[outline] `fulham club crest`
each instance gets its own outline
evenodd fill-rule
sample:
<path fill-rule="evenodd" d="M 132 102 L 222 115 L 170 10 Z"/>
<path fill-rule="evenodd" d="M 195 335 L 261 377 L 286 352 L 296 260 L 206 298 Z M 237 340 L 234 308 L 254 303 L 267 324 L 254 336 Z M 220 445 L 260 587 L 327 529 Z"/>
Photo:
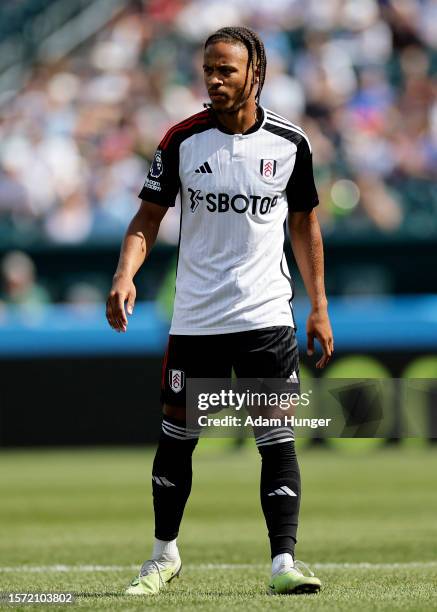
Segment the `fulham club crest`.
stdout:
<path fill-rule="evenodd" d="M 263 178 L 268 180 L 273 179 L 276 173 L 277 161 L 273 159 L 261 159 L 260 166 L 260 172 Z"/>
<path fill-rule="evenodd" d="M 182 370 L 170 369 L 169 372 L 169 381 L 170 387 L 174 393 L 178 393 L 183 389 L 185 380 L 185 374 Z"/>

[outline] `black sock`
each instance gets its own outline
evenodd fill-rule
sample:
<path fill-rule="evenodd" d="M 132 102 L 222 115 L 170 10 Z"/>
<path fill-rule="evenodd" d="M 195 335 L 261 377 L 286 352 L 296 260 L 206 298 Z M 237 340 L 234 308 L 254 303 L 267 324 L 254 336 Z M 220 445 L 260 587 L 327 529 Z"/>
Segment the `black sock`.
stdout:
<path fill-rule="evenodd" d="M 293 434 L 290 428 L 286 434 L 285 427 L 282 435 L 276 435 L 276 439 L 272 441 L 271 436 L 265 437 L 260 440 L 256 439 L 258 449 L 262 458 L 261 480 L 260 487 L 261 503 L 267 526 L 271 549 L 272 558 L 281 553 L 291 553 L 294 559 L 294 551 L 297 531 L 301 490 L 300 481 L 300 472 L 294 445 Z M 278 442 L 278 437 L 283 440 Z"/>
<path fill-rule="evenodd" d="M 155 538 L 167 541 L 172 540 L 177 537 L 185 506 L 191 490 L 192 478 L 192 455 L 198 440 L 199 432 L 185 429 L 185 423 L 165 416 L 163 420 L 161 434 L 153 465 L 152 476 L 153 497 L 155 518 Z"/>

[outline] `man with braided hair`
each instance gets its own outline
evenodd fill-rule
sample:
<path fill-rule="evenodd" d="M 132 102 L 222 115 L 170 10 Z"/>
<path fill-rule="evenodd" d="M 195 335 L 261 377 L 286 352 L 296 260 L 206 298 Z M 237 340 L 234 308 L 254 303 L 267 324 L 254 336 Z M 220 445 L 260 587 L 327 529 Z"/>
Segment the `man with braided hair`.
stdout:
<path fill-rule="evenodd" d="M 144 595 L 157 593 L 180 572 L 181 562 L 176 540 L 192 482 L 192 456 L 200 431 L 186 425 L 185 379 L 190 378 L 230 378 L 232 367 L 239 378 L 298 380 L 299 368 L 292 303 L 293 289 L 284 253 L 284 224 L 288 221 L 293 251 L 312 306 L 307 324 L 308 354 L 313 354 L 315 337 L 324 351 L 316 366 L 323 369 L 333 354 L 333 341 L 324 286 L 323 249 L 320 230 L 314 208 L 319 201 L 313 178 L 311 147 L 304 130 L 259 105 L 266 69 L 266 57 L 263 43 L 255 32 L 245 27 L 225 27 L 212 34 L 204 44 L 204 80 L 211 102 L 204 110 L 171 128 L 161 141 L 141 192 L 142 205 L 128 227 L 107 305 L 108 322 L 116 331 L 126 332 L 128 322 L 124 307 L 132 315 L 135 298 L 134 277 L 154 244 L 163 216 L 181 194 L 181 222 L 174 310 L 162 376 L 163 426 L 151 474 L 155 516 L 155 541 L 151 559 L 145 562 L 126 593 Z M 255 431 L 255 440 L 262 459 L 261 480 L 261 503 L 269 534 L 272 562 L 271 593 L 284 594 L 318 592 L 321 581 L 313 575 L 306 576 L 294 558 L 300 498 L 300 477 L 292 428 L 282 427 L 263 433 Z"/>

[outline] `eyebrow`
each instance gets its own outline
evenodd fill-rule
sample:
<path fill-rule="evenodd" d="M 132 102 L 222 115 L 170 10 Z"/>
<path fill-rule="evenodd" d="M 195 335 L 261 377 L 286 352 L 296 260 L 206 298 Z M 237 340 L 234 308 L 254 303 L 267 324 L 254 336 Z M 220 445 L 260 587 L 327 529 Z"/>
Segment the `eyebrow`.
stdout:
<path fill-rule="evenodd" d="M 222 64 L 218 66 L 218 68 L 223 69 L 235 69 L 237 68 L 233 65 L 226 64 Z M 209 64 L 203 64 L 203 68 L 210 67 L 212 66 Z"/>

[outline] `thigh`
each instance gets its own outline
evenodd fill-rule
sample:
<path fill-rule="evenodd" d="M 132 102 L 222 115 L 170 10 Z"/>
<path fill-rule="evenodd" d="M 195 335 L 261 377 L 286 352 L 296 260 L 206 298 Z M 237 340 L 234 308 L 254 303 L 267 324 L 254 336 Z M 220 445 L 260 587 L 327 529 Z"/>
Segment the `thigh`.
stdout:
<path fill-rule="evenodd" d="M 299 357 L 297 341 L 294 328 L 286 326 L 276 326 L 267 328 L 235 334 L 235 346 L 233 352 L 233 367 L 238 378 L 261 378 L 284 379 L 292 378 L 296 381 L 299 377 Z"/>
<path fill-rule="evenodd" d="M 225 342 L 222 336 L 198 336 L 170 335 L 162 366 L 161 393 L 161 402 L 168 406 L 186 406 L 186 381 L 190 378 L 230 378 L 231 372 L 231 360 L 230 351 L 226 350 Z"/>
<path fill-rule="evenodd" d="M 289 399 L 291 394 L 300 393 L 299 376 L 299 357 L 297 341 L 294 328 L 286 326 L 277 326 L 243 333 L 238 340 L 238 346 L 235 352 L 233 365 L 237 377 L 245 387 L 254 392 L 255 396 L 259 393 L 275 400 L 266 403 L 246 405 L 248 412 L 255 419 L 259 417 L 266 417 L 272 419 L 268 425 L 261 424 L 252 426 L 257 443 L 262 438 L 268 446 L 276 440 L 292 435 L 292 429 L 283 419 L 294 414 L 294 409 Z M 246 379 L 257 379 L 250 382 Z"/>

